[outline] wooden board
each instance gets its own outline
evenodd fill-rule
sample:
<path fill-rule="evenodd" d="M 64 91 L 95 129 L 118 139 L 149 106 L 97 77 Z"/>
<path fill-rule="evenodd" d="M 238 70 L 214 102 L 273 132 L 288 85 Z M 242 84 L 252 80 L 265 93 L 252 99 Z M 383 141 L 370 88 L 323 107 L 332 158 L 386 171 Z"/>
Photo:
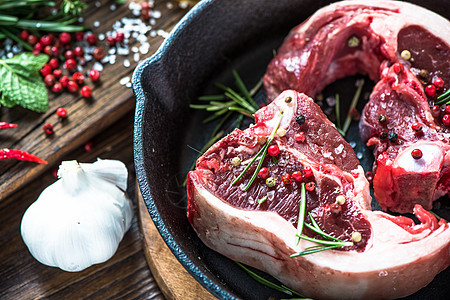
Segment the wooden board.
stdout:
<path fill-rule="evenodd" d="M 185 269 L 172 253 L 162 238 L 150 217 L 137 185 L 137 199 L 140 222 L 141 229 L 144 240 L 144 251 L 148 264 L 159 287 L 167 299 L 198 299 L 207 300 L 216 298 L 191 276 Z"/>
<path fill-rule="evenodd" d="M 0 107 L 0 121 L 19 124 L 17 128 L 2 130 L 0 134 L 0 148 L 18 149 L 32 153 L 48 161 L 47 165 L 11 160 L 2 160 L 0 166 L 0 201 L 21 188 L 46 171 L 58 164 L 63 156 L 88 141 L 100 132 L 135 108 L 135 99 L 131 88 L 120 84 L 121 79 L 127 77 L 131 78 L 133 72 L 138 63 L 134 60 L 132 47 L 141 45 L 135 40 L 129 40 L 130 55 L 126 56 L 117 55 L 116 64 L 104 63 L 100 84 L 93 84 L 88 78 L 85 83 L 93 89 L 92 99 L 88 100 L 82 98 L 79 93 L 71 94 L 67 92 L 57 95 L 49 92 L 49 108 L 47 112 L 40 114 L 19 107 L 11 108 Z M 84 20 L 83 24 L 91 27 L 92 32 L 99 34 L 112 30 L 113 24 L 124 17 L 136 18 L 128 8 L 128 3 L 118 6 L 113 12 L 110 7 L 115 2 L 108 0 L 100 1 L 86 1 L 90 5 L 83 16 Z M 169 32 L 178 21 L 189 10 L 180 8 L 176 2 L 156 0 L 154 10 L 161 12 L 161 17 L 157 19 L 153 29 Z M 141 55 L 140 61 L 154 53 L 163 41 L 163 37 L 156 35 L 155 37 L 149 36 L 150 49 L 146 55 Z M 66 107 L 69 116 L 64 120 L 59 119 L 56 114 L 57 107 Z M 42 128 L 45 123 L 50 123 L 54 125 L 54 133 L 47 137 Z M 99 41 L 98 45 L 104 47 L 107 52 L 109 48 L 105 41 Z M 123 63 L 126 58 L 132 64 L 126 68 Z M 98 27 L 92 26 L 96 22 L 100 22 Z M 87 63 L 92 66 L 94 61 Z M 88 65 L 85 69 L 90 70 Z"/>

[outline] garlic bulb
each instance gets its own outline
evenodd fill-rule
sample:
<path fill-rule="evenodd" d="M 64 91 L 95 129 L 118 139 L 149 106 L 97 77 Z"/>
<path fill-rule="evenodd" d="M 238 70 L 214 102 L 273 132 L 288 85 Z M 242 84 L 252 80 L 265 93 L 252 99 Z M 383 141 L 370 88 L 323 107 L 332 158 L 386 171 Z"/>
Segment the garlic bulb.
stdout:
<path fill-rule="evenodd" d="M 80 271 L 94 264 L 101 263 L 109 259 L 116 251 L 119 243 L 130 226 L 133 215 L 132 205 L 125 192 L 127 185 L 127 168 L 122 162 L 114 160 L 99 160 L 91 164 L 73 161 L 62 162 L 58 171 L 59 180 L 46 188 L 24 214 L 21 225 L 21 235 L 31 254 L 40 262 L 46 265 L 58 267 L 66 271 Z"/>

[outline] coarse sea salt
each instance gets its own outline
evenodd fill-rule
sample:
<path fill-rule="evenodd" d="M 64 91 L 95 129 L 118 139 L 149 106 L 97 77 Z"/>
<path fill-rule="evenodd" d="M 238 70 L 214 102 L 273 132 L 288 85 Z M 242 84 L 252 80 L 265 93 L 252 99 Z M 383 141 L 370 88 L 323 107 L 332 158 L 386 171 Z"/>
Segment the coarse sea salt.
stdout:
<path fill-rule="evenodd" d="M 130 82 L 130 78 L 129 76 L 125 76 L 127 77 L 123 77 L 122 80 L 121 78 L 119 82 L 121 85 L 125 85 Z"/>

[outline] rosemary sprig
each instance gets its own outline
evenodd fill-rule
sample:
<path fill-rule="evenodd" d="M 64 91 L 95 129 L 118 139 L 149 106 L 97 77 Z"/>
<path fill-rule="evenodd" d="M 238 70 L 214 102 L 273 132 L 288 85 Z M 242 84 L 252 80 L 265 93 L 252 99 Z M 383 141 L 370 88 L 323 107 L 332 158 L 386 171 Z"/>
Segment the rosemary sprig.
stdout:
<path fill-rule="evenodd" d="M 232 183 L 233 186 L 235 184 L 239 181 L 249 168 L 259 156 L 261 156 L 256 169 L 255 170 L 252 176 L 247 185 L 244 189 L 244 191 L 247 191 L 256 178 L 259 171 L 260 170 L 268 149 L 270 145 L 274 138 L 276 131 L 277 131 L 282 119 L 284 111 L 281 111 L 275 127 L 274 128 L 271 134 L 264 145 L 257 154 L 240 174 Z"/>
<path fill-rule="evenodd" d="M 258 200 L 258 203 L 261 204 L 267 200 L 267 195 Z"/>
<path fill-rule="evenodd" d="M 362 90 L 364 83 L 364 79 L 361 79 L 358 84 L 358 86 L 351 103 L 345 120 L 342 128 L 338 127 L 337 129 L 342 136 L 345 136 L 350 126 L 352 120 L 351 113 L 352 109 L 355 109 L 359 100 Z"/>
<path fill-rule="evenodd" d="M 437 105 L 443 104 L 445 102 L 446 104 L 450 104 L 450 89 L 448 90 L 444 93 L 437 97 L 438 102 L 434 103 Z"/>
<path fill-rule="evenodd" d="M 299 299 L 308 299 L 310 298 L 305 298 L 304 296 L 289 288 L 283 285 L 278 285 L 260 276 L 246 267 L 242 264 L 236 261 L 235 262 L 235 263 L 248 273 L 250 276 L 258 282 L 268 287 L 273 289 L 284 293 L 291 296 L 294 295 L 303 298 L 296 298 Z"/>
<path fill-rule="evenodd" d="M 311 213 L 307 212 L 311 221 L 312 225 L 305 222 L 306 208 L 306 194 L 305 185 L 306 184 L 302 183 L 301 190 L 301 197 L 300 203 L 298 223 L 296 236 L 298 245 L 300 239 L 307 240 L 319 244 L 314 246 L 308 247 L 303 251 L 293 254 L 289 257 L 296 257 L 311 254 L 322 251 L 336 248 L 348 246 L 352 246 L 354 243 L 340 240 L 326 233 L 320 228 L 318 224 L 314 219 Z M 320 239 L 312 238 L 302 234 L 303 228 L 305 226 L 322 236 L 322 237 L 326 239 Z"/>
<path fill-rule="evenodd" d="M 336 118 L 336 122 L 337 128 L 341 128 L 340 115 L 340 100 L 339 95 L 337 92 L 335 98 L 336 99 L 335 110 Z"/>

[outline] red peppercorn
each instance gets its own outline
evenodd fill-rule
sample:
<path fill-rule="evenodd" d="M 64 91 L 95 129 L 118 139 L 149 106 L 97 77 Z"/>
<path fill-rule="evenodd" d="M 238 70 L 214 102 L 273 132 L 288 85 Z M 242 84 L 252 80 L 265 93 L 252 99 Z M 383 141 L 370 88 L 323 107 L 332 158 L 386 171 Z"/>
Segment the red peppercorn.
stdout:
<path fill-rule="evenodd" d="M 269 177 L 269 169 L 266 167 L 262 167 L 258 172 L 258 176 L 263 179 L 265 180 L 266 179 Z"/>
<path fill-rule="evenodd" d="M 62 76 L 59 80 L 60 84 L 61 82 L 62 87 L 67 88 L 68 86 L 69 81 L 70 81 L 69 77 L 64 75 L 65 76 Z"/>
<path fill-rule="evenodd" d="M 81 32 L 75 32 L 75 39 L 78 41 L 82 41 L 84 38 L 84 32 L 80 31 Z"/>
<path fill-rule="evenodd" d="M 49 46 L 45 46 L 44 49 L 44 53 L 50 56 L 53 56 L 52 46 L 48 45 Z"/>
<path fill-rule="evenodd" d="M 107 36 L 106 41 L 107 39 L 107 43 L 111 46 L 114 46 L 116 43 L 116 38 L 112 36 Z"/>
<path fill-rule="evenodd" d="M 51 91 L 54 93 L 61 93 L 63 89 L 63 87 L 61 83 L 59 82 L 54 82 L 56 83 L 52 86 Z"/>
<path fill-rule="evenodd" d="M 86 36 L 86 41 L 89 43 L 87 44 L 94 45 L 97 43 L 97 37 L 96 35 L 91 33 L 92 34 L 90 34 Z"/>
<path fill-rule="evenodd" d="M 309 177 L 313 176 L 313 173 L 311 167 L 307 166 L 306 165 L 303 169 L 303 176 L 305 177 Z"/>
<path fill-rule="evenodd" d="M 43 46 L 47 46 L 52 44 L 52 40 L 50 36 L 49 35 L 45 35 L 40 38 L 40 42 Z"/>
<path fill-rule="evenodd" d="M 443 88 L 444 84 L 444 80 L 442 78 L 438 77 L 434 79 L 433 82 L 433 83 L 436 88 L 436 89 L 440 90 L 439 89 Z"/>
<path fill-rule="evenodd" d="M 51 87 L 55 84 L 56 80 L 55 76 L 53 74 L 49 74 L 44 77 L 44 82 L 47 87 Z"/>
<path fill-rule="evenodd" d="M 306 190 L 311 191 L 313 191 L 314 190 L 316 185 L 315 182 L 309 182 L 305 184 L 305 186 Z"/>
<path fill-rule="evenodd" d="M 38 43 L 35 44 L 33 49 L 36 51 L 40 52 L 44 49 L 43 48 L 42 44 L 38 42 Z"/>
<path fill-rule="evenodd" d="M 78 84 L 74 81 L 70 80 L 67 83 L 67 88 L 69 92 L 74 93 L 78 92 L 79 88 Z"/>
<path fill-rule="evenodd" d="M 44 77 L 50 74 L 51 74 L 52 70 L 52 68 L 47 64 L 45 64 L 40 70 L 40 74 Z"/>
<path fill-rule="evenodd" d="M 277 156 L 279 153 L 279 149 L 278 145 L 272 145 L 270 146 L 269 146 L 268 150 L 268 154 L 271 156 Z"/>
<path fill-rule="evenodd" d="M 23 30 L 22 32 L 21 30 L 20 37 L 21 39 L 25 41 L 26 40 L 27 40 L 29 36 L 29 32 L 25 30 Z"/>
<path fill-rule="evenodd" d="M 52 58 L 48 63 L 49 66 L 53 69 L 55 69 L 59 67 L 59 63 L 57 59 L 56 58 Z"/>
<path fill-rule="evenodd" d="M 43 129 L 46 134 L 49 135 L 53 133 L 53 125 L 49 123 L 46 123 L 43 125 Z"/>
<path fill-rule="evenodd" d="M 441 112 L 440 107 L 438 105 L 434 105 L 431 109 L 431 112 L 434 117 L 439 117 L 439 116 Z"/>
<path fill-rule="evenodd" d="M 75 60 L 76 59 L 71 58 L 69 59 L 67 59 L 64 65 L 65 65 L 66 69 L 68 69 L 70 71 L 74 70 L 75 68 L 76 70 L 77 64 Z"/>
<path fill-rule="evenodd" d="M 286 184 L 291 184 L 292 182 L 292 178 L 290 174 L 286 173 L 285 172 L 282 176 L 282 181 Z"/>
<path fill-rule="evenodd" d="M 59 38 L 59 42 L 64 45 L 69 44 L 71 40 L 71 38 L 70 34 L 66 32 L 62 32 L 61 34 L 60 32 Z"/>
<path fill-rule="evenodd" d="M 100 60 L 104 58 L 105 56 L 105 52 L 103 48 L 104 47 L 96 47 L 93 52 L 93 56 L 96 60 Z"/>
<path fill-rule="evenodd" d="M 67 116 L 67 112 L 65 108 L 61 107 L 59 107 L 56 112 L 57 116 L 63 118 L 65 118 Z"/>
<path fill-rule="evenodd" d="M 294 135 L 294 139 L 299 142 L 303 142 L 305 141 L 305 137 L 303 132 L 299 132 Z"/>
<path fill-rule="evenodd" d="M 92 95 L 92 89 L 88 86 L 83 86 L 81 89 L 81 96 L 85 98 L 90 98 Z"/>
<path fill-rule="evenodd" d="M 423 154 L 421 150 L 419 149 L 415 149 L 413 150 L 412 150 L 411 154 L 414 159 L 418 159 L 422 158 Z"/>
<path fill-rule="evenodd" d="M 57 46 L 52 46 L 51 48 L 52 54 L 55 58 L 56 57 L 60 54 L 60 51 L 58 47 Z"/>
<path fill-rule="evenodd" d="M 295 171 L 292 173 L 292 177 L 295 181 L 300 182 L 303 180 L 303 176 L 301 172 L 299 171 Z"/>
<path fill-rule="evenodd" d="M 76 57 L 82 57 L 84 55 L 84 51 L 82 47 L 78 46 L 74 48 L 73 52 Z"/>
<path fill-rule="evenodd" d="M 403 71 L 404 68 L 402 64 L 400 63 L 395 63 L 392 67 L 394 72 L 398 74 Z"/>
<path fill-rule="evenodd" d="M 117 32 L 116 36 L 116 40 L 119 44 L 120 43 L 124 41 L 124 33 L 122 32 Z"/>
<path fill-rule="evenodd" d="M 100 74 L 98 70 L 94 69 L 92 69 L 91 71 L 90 69 L 89 76 L 91 79 L 91 80 L 95 82 L 99 80 L 99 78 Z"/>
<path fill-rule="evenodd" d="M 33 46 L 38 42 L 38 38 L 37 37 L 33 35 L 29 35 L 27 39 L 28 45 L 29 43 L 32 47 Z"/>
<path fill-rule="evenodd" d="M 60 78 L 62 74 L 62 71 L 59 69 L 54 69 L 53 72 L 53 76 L 54 74 L 55 78 Z"/>
<path fill-rule="evenodd" d="M 419 132 L 423 130 L 422 129 L 423 125 L 419 122 L 414 122 L 416 123 L 413 123 L 411 127 L 412 127 L 412 128 L 415 132 Z"/>
<path fill-rule="evenodd" d="M 91 151 L 93 147 L 93 142 L 91 141 L 87 141 L 89 142 L 86 142 L 84 146 L 84 150 L 87 152 L 90 152 Z"/>
<path fill-rule="evenodd" d="M 372 183 L 373 181 L 374 174 L 371 172 L 369 171 L 365 173 L 365 176 L 369 183 Z"/>
<path fill-rule="evenodd" d="M 150 9 L 150 6 L 148 2 L 142 2 L 141 5 L 141 9 Z"/>
<path fill-rule="evenodd" d="M 436 93 L 436 87 L 434 85 L 430 84 L 425 87 L 425 93 L 429 96 L 431 97 L 435 95 Z"/>
<path fill-rule="evenodd" d="M 330 209 L 331 213 L 335 215 L 339 215 L 342 211 L 342 206 L 336 203 L 334 203 L 330 205 Z"/>
<path fill-rule="evenodd" d="M 442 119 L 443 124 L 446 126 L 450 126 L 450 114 L 445 114 Z"/>
<path fill-rule="evenodd" d="M 73 51 L 69 49 L 70 50 L 68 50 L 64 53 L 64 57 L 67 59 L 75 58 L 75 55 Z"/>
<path fill-rule="evenodd" d="M 147 9 L 142 8 L 141 11 L 141 16 L 142 20 L 147 21 L 150 19 L 150 11 L 151 10 Z"/>
<path fill-rule="evenodd" d="M 450 114 L 450 104 L 446 105 L 445 109 L 444 110 L 445 115 L 446 114 Z"/>
<path fill-rule="evenodd" d="M 84 81 L 85 80 L 85 76 L 80 72 L 76 72 L 72 75 L 72 79 L 76 82 L 81 85 Z"/>

